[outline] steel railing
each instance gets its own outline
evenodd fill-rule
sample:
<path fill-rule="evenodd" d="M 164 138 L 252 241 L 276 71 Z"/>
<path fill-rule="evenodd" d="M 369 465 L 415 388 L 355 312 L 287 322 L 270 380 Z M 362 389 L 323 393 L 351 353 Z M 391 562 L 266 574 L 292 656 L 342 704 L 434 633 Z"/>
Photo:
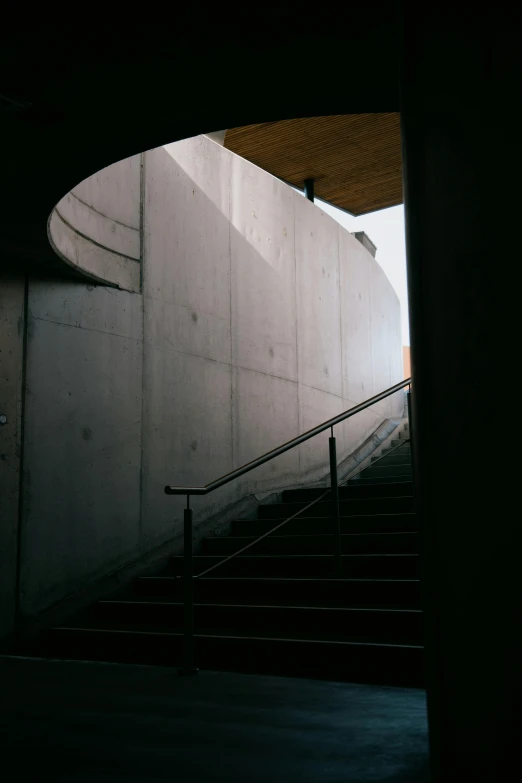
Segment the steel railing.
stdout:
<path fill-rule="evenodd" d="M 336 445 L 333 427 L 411 384 L 410 377 L 384 391 L 315 427 L 248 463 L 203 486 L 165 486 L 165 493 L 169 495 L 186 495 L 187 505 L 184 512 L 184 567 L 183 571 L 184 591 L 184 665 L 181 673 L 190 674 L 195 672 L 193 650 L 194 621 L 193 617 L 194 595 L 193 551 L 193 512 L 190 506 L 190 495 L 205 495 L 217 489 L 327 430 L 331 430 L 329 441 L 330 487 L 325 493 L 268 532 L 200 574 L 195 578 L 200 578 L 246 550 L 284 525 L 312 506 L 327 495 L 331 495 L 333 510 L 335 549 L 334 553 L 336 572 L 340 576 L 342 572 L 341 530 Z M 410 395 L 408 395 L 408 410 L 410 411 Z M 352 479 L 355 475 L 350 475 L 346 481 Z"/>
<path fill-rule="evenodd" d="M 219 562 L 211 566 L 193 577 L 195 579 L 201 578 L 220 567 L 237 556 L 241 554 L 272 534 L 297 517 L 331 494 L 332 489 L 329 487 L 323 493 L 289 517 L 278 523 L 267 532 L 259 535 L 252 541 L 240 549 L 226 557 Z M 410 438 L 403 438 L 400 444 L 390 449 L 387 453 L 380 456 L 371 463 L 355 473 L 350 475 L 338 484 L 338 488 L 355 478 L 368 467 L 373 467 L 382 459 L 389 456 L 394 452 L 408 443 L 410 443 Z"/>

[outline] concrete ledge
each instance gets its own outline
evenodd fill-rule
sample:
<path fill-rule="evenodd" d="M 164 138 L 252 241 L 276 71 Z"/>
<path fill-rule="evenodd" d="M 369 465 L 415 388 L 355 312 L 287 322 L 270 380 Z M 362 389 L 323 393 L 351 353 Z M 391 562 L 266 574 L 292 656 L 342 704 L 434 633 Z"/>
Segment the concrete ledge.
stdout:
<path fill-rule="evenodd" d="M 70 225 L 99 245 L 124 256 L 140 261 L 140 231 L 130 226 L 125 225 L 103 215 L 77 197 L 72 190 L 57 204 L 56 209 L 60 216 Z"/>
<path fill-rule="evenodd" d="M 140 262 L 133 258 L 114 252 L 82 235 L 70 225 L 55 208 L 51 215 L 48 227 L 49 240 L 55 251 L 66 263 L 79 271 L 90 279 L 108 285 L 113 285 L 123 290 L 138 293 L 141 287 L 141 267 Z"/>

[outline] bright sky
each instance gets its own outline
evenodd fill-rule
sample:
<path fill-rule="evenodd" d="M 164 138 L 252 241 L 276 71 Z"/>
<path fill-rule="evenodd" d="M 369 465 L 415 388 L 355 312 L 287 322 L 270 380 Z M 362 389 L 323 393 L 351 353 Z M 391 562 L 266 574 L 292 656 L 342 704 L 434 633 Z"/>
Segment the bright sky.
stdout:
<path fill-rule="evenodd" d="M 405 241 L 404 214 L 403 205 L 375 212 L 359 217 L 353 217 L 338 209 L 316 198 L 316 204 L 325 212 L 332 216 L 345 228 L 350 232 L 361 231 L 365 232 L 377 248 L 376 259 L 392 284 L 400 300 L 401 308 L 403 345 L 410 345 L 408 314 Z"/>

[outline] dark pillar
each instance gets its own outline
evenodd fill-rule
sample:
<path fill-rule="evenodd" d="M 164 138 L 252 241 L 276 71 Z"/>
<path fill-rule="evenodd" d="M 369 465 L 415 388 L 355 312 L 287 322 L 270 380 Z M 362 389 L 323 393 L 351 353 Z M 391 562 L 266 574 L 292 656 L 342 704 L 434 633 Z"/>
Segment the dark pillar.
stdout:
<path fill-rule="evenodd" d="M 21 534 L 20 482 L 22 474 L 23 452 L 23 433 L 24 375 L 27 336 L 26 331 L 28 284 L 23 275 L 0 274 L 0 649 L 9 649 L 15 634 L 19 597 L 19 550 Z"/>
<path fill-rule="evenodd" d="M 314 178 L 304 179 L 304 193 L 306 198 L 314 203 Z"/>
<path fill-rule="evenodd" d="M 522 710 L 522 607 L 520 603 L 522 576 L 520 461 L 521 433 L 518 424 L 522 399 L 520 381 L 520 243 L 522 172 L 518 105 L 520 101 L 520 44 L 515 20 L 507 21 L 497 7 L 482 29 L 456 26 L 451 14 L 438 34 L 431 21 L 424 26 L 413 13 L 411 29 L 405 29 L 401 93 L 412 358 L 415 473 L 420 485 L 429 713 L 432 761 L 436 782 L 509 780 L 520 764 L 515 761 Z"/>

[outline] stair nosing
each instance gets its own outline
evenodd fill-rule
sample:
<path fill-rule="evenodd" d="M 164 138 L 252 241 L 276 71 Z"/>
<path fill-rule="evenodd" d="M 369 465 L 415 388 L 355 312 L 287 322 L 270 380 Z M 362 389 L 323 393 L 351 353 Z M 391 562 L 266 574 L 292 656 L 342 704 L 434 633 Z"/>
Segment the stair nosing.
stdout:
<path fill-rule="evenodd" d="M 421 609 L 366 607 L 358 607 L 319 606 L 275 604 L 240 604 L 218 603 L 194 602 L 194 606 L 218 608 L 248 609 L 293 610 L 312 610 L 316 611 L 355 612 L 402 613 L 417 614 L 423 614 Z M 99 600 L 92 609 L 99 605 L 115 604 L 125 606 L 132 606 L 136 605 L 143 606 L 163 606 L 184 607 L 183 601 L 176 602 L 170 601 L 159 602 L 161 601 L 111 600 Z"/>
<path fill-rule="evenodd" d="M 249 555 L 244 555 L 236 554 L 243 559 L 250 558 L 268 559 L 279 558 L 326 558 L 331 559 L 335 555 L 327 554 L 285 554 L 267 553 L 269 554 Z M 418 553 L 363 553 L 347 554 L 343 553 L 341 557 L 419 557 Z M 199 559 L 214 559 L 224 557 L 224 555 L 217 555 L 198 554 L 194 556 L 194 560 Z M 174 560 L 184 560 L 183 555 L 177 555 L 170 558 Z"/>
<path fill-rule="evenodd" d="M 390 496 L 386 495 L 373 497 L 340 499 L 340 502 L 350 502 L 355 499 L 358 502 L 369 502 L 389 500 L 410 499 L 413 497 L 413 493 L 406 495 L 392 495 Z M 306 501 L 287 501 L 275 504 L 260 504 L 260 506 L 268 508 L 271 505 L 299 505 L 306 504 Z M 317 504 L 330 504 L 331 500 L 316 500 Z M 357 479 L 351 479 L 351 481 L 357 481 Z M 404 512 L 408 514 L 412 512 Z M 392 481 L 387 483 L 393 483 Z M 355 484 L 350 486 L 356 486 Z M 342 490 L 342 487 L 338 488 Z"/>
<path fill-rule="evenodd" d="M 420 579 L 367 578 L 337 578 L 291 577 L 252 577 L 230 576 L 225 578 L 213 577 L 208 577 L 200 578 L 201 582 L 214 580 L 222 583 L 227 580 L 242 581 L 262 582 L 276 581 L 299 582 L 317 582 L 321 583 L 330 582 L 341 583 L 362 582 L 381 583 L 379 582 L 406 583 L 411 583 L 420 584 Z M 163 580 L 165 579 L 175 581 L 179 579 L 179 576 L 160 575 L 155 576 L 144 576 L 138 577 L 138 579 L 151 580 Z"/>
<path fill-rule="evenodd" d="M 418 531 L 404 531 L 363 532 L 341 533 L 341 537 L 376 536 L 397 536 L 399 535 L 418 536 Z M 294 533 L 275 535 L 271 536 L 271 540 L 287 538 L 311 538 L 315 539 L 323 537 L 333 538 L 337 535 L 334 533 L 324 533 Z M 203 540 L 207 541 L 226 540 L 256 540 L 258 536 L 247 536 L 230 534 L 225 536 L 206 536 Z"/>
<path fill-rule="evenodd" d="M 367 514 L 340 515 L 340 519 L 355 519 L 359 517 L 366 520 L 370 518 L 380 519 L 381 518 L 393 518 L 405 516 L 416 516 L 416 511 L 405 511 L 403 512 Z M 272 521 L 272 519 L 234 519 L 233 522 L 240 522 L 244 523 L 255 522 L 263 522 Z M 307 517 L 307 519 L 320 519 L 322 520 L 329 517 Z M 289 503 L 273 504 L 276 505 L 292 505 Z M 406 496 L 410 498 L 414 496 Z M 285 517 L 279 519 L 285 519 Z"/>

